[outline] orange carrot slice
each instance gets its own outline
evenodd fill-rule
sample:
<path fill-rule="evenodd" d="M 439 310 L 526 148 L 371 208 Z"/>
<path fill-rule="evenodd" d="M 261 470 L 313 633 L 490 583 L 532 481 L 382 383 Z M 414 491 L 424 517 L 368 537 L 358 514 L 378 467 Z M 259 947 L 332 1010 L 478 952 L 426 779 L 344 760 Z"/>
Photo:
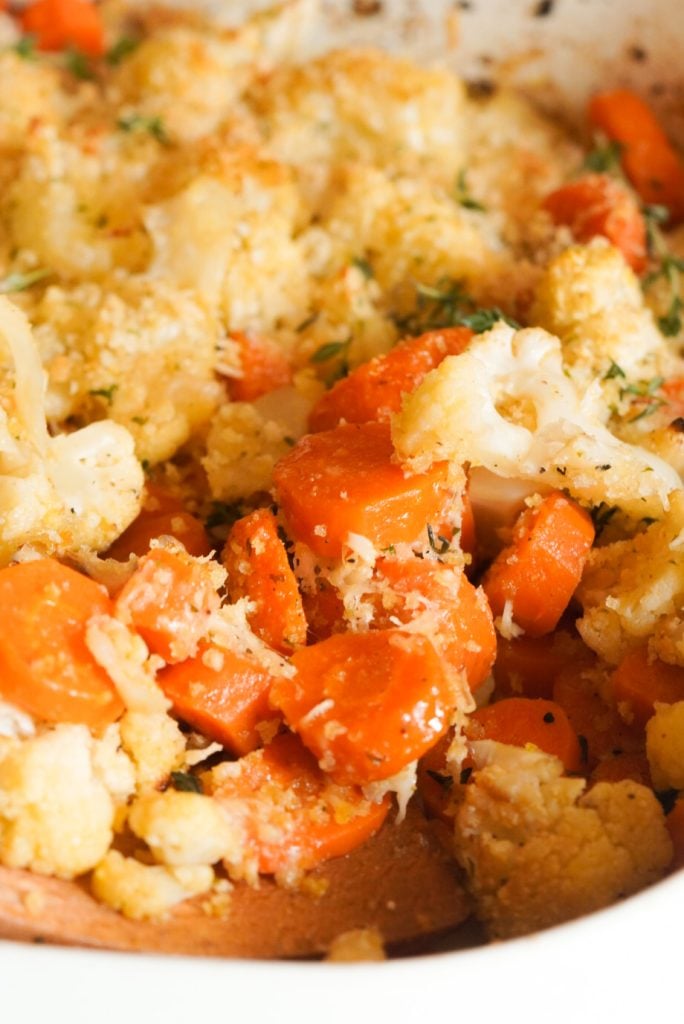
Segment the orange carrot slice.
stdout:
<path fill-rule="evenodd" d="M 141 556 L 149 552 L 151 541 L 163 536 L 170 536 L 179 541 L 190 555 L 197 557 L 209 555 L 213 548 L 212 544 L 202 522 L 196 517 L 186 511 L 181 501 L 161 488 L 148 485 L 142 508 L 138 516 L 113 544 L 107 553 L 109 557 L 122 561 L 127 561 L 131 554 Z"/>
<path fill-rule="evenodd" d="M 562 707 L 553 701 L 515 697 L 504 699 L 474 712 L 468 720 L 467 735 L 471 740 L 486 739 L 523 747 L 531 744 L 544 752 L 554 755 L 562 761 L 567 771 L 576 772 L 583 768 L 582 753 L 578 737 Z"/>
<path fill-rule="evenodd" d="M 296 578 L 289 564 L 286 550 L 278 534 L 277 522 L 269 509 L 259 509 L 234 523 L 222 552 L 222 561 L 228 572 L 227 590 L 231 602 L 246 596 L 253 605 L 253 611 L 249 613 L 248 619 L 253 630 L 264 642 L 284 654 L 288 654 L 306 642 L 307 625 Z"/>
<path fill-rule="evenodd" d="M 104 32 L 100 14 L 95 4 L 89 0 L 35 0 L 25 7 L 21 15 L 21 24 L 24 32 L 36 37 L 38 48 L 47 51 L 57 51 L 72 47 L 90 56 L 97 57 L 102 55 L 105 49 Z"/>
<path fill-rule="evenodd" d="M 159 655 L 168 663 L 180 662 L 195 655 L 198 642 L 205 636 L 209 623 L 209 615 L 218 609 L 220 602 L 212 576 L 210 564 L 193 558 L 179 548 L 173 549 L 155 547 L 141 559 L 137 568 L 117 596 L 115 607 L 117 616 L 132 626 L 142 636 L 151 652 Z"/>
<path fill-rule="evenodd" d="M 586 242 L 597 236 L 603 236 L 619 249 L 630 266 L 639 274 L 644 270 L 647 260 L 646 223 L 637 203 L 630 192 L 620 183 L 607 175 L 592 174 L 566 184 L 548 195 L 542 205 L 549 212 L 555 223 L 568 226 L 577 241 Z"/>
<path fill-rule="evenodd" d="M 357 787 L 336 785 L 318 766 L 314 758 L 297 737 L 289 733 L 281 733 L 267 746 L 214 773 L 213 795 L 244 822 L 248 845 L 261 873 L 285 875 L 311 869 L 320 862 L 344 855 L 360 845 L 380 828 L 389 810 L 390 801 L 387 797 L 378 804 L 368 802 Z"/>
<path fill-rule="evenodd" d="M 551 699 L 555 677 L 570 663 L 585 664 L 593 660 L 593 655 L 583 643 L 577 634 L 560 628 L 541 637 L 520 636 L 514 639 L 498 638 L 496 659 L 493 668 L 497 697 L 516 696 Z"/>
<path fill-rule="evenodd" d="M 360 784 L 392 776 L 426 751 L 447 728 L 453 702 L 451 679 L 433 645 L 425 636 L 396 629 L 357 634 L 340 634 L 296 652 L 292 660 L 297 672 L 293 679 L 278 678 L 274 681 L 271 692 L 271 704 L 283 712 L 286 720 L 335 780 Z"/>
<path fill-rule="evenodd" d="M 0 696 L 43 721 L 83 724 L 100 731 L 119 717 L 123 711 L 123 704 L 108 676 L 95 660 L 85 642 L 86 625 L 90 617 L 111 613 L 111 602 L 104 588 L 83 575 L 49 558 L 14 565 L 0 571 L 0 616 L 4 625 L 0 634 Z"/>
<path fill-rule="evenodd" d="M 259 726 L 275 717 L 269 703 L 269 693 L 272 680 L 271 674 L 254 660 L 209 643 L 201 642 L 195 657 L 165 668 L 157 674 L 157 680 L 166 695 L 172 701 L 175 714 L 210 739 L 220 743 L 239 756 L 246 754 L 261 745 Z"/>
<path fill-rule="evenodd" d="M 527 509 L 519 518 L 514 528 L 512 544 L 499 553 L 483 578 L 483 586 L 495 615 L 502 615 L 509 601 L 513 619 L 529 636 L 538 637 L 553 631 L 567 607 L 578 584 L 594 538 L 594 528 L 590 516 L 573 501 L 560 492 L 552 492 L 535 508 Z"/>
<path fill-rule="evenodd" d="M 392 414 L 400 411 L 403 395 L 412 392 L 422 381 L 428 372 L 435 368 L 448 355 L 459 354 L 467 347 L 473 332 L 463 326 L 432 331 L 417 337 L 400 342 L 388 353 L 373 359 L 352 371 L 347 377 L 337 382 L 319 400 L 310 415 L 309 426 L 313 432 L 332 429 L 341 422 L 360 423 L 371 421 L 388 422 Z"/>
<path fill-rule="evenodd" d="M 292 371 L 287 357 L 281 348 L 271 339 L 249 332 L 231 332 L 230 338 L 238 345 L 242 375 L 238 378 L 227 378 L 228 393 L 233 401 L 250 402 L 281 387 L 288 385 L 292 378 Z"/>
<path fill-rule="evenodd" d="M 448 484 L 448 465 L 437 462 L 425 473 L 409 474 L 393 461 L 393 448 L 388 423 L 343 424 L 332 430 L 304 436 L 276 465 L 274 472 L 275 490 L 290 536 L 307 544 L 317 556 L 333 559 L 339 558 L 347 545 L 349 532 L 360 534 L 380 549 L 404 542 L 413 543 L 425 532 L 427 523 L 440 521 L 451 496 Z"/>
<path fill-rule="evenodd" d="M 650 657 L 646 645 L 627 653 L 613 673 L 611 679 L 612 690 L 614 698 L 627 721 L 633 721 L 642 728 L 654 713 L 656 702 L 671 703 L 684 700 L 684 669 Z"/>

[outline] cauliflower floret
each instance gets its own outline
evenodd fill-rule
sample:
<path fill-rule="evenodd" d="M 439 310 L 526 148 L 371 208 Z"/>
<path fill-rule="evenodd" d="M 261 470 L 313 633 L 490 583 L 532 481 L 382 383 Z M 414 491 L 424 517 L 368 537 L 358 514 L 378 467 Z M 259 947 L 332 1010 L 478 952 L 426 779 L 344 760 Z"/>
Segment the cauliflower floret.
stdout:
<path fill-rule="evenodd" d="M 486 333 L 475 337 L 464 353 L 446 358 L 407 399 L 392 425 L 393 440 L 399 456 L 418 470 L 442 459 L 484 467 L 499 476 L 531 480 L 543 488 L 563 486 L 584 504 L 611 503 L 635 518 L 660 515 L 680 481 L 675 471 L 655 456 L 618 440 L 602 423 L 600 386 L 596 383 L 580 391 L 564 373 L 560 341 L 539 328 L 516 331 L 502 322 Z"/>
<path fill-rule="evenodd" d="M 130 780 L 125 755 L 113 752 L 109 740 L 105 741 L 107 749 L 98 752 L 98 743 L 84 725 L 61 725 L 52 730 L 4 749 L 0 761 L 0 862 L 9 867 L 28 868 L 39 873 L 71 878 L 93 868 L 105 854 L 111 842 L 116 803 L 128 795 Z"/>
<path fill-rule="evenodd" d="M 675 789 L 684 790 L 684 700 L 670 705 L 657 704 L 655 713 L 646 725 L 646 749 L 654 787 L 658 790 Z"/>
<path fill-rule="evenodd" d="M 130 756 L 135 766 L 137 791 L 141 792 L 158 787 L 168 776 L 171 771 L 180 767 L 183 763 L 185 751 L 185 738 L 176 721 L 164 713 L 149 713 L 130 711 L 124 714 L 120 722 L 121 740 L 123 748 Z"/>
<path fill-rule="evenodd" d="M 150 793 L 136 800 L 130 811 L 128 820 L 132 831 L 148 845 L 157 861 L 169 865 L 213 864 L 226 857 L 232 864 L 240 861 L 244 844 L 244 833 L 215 799 L 198 793 L 169 790 L 162 793 Z"/>
<path fill-rule="evenodd" d="M 197 297 L 161 282 L 133 280 L 114 289 L 86 283 L 71 289 L 49 287 L 34 314 L 37 326 L 35 334 L 49 374 L 48 409 L 51 419 L 62 420 L 75 414 L 90 420 L 104 415 L 125 426 L 134 439 L 138 456 L 151 464 L 168 458 L 209 420 L 224 391 L 214 375 L 218 334 L 217 323 Z"/>
<path fill-rule="evenodd" d="M 275 463 L 291 449 L 287 427 L 274 420 L 268 419 L 261 415 L 257 408 L 248 403 L 233 403 L 221 407 L 214 419 L 207 438 L 207 451 L 201 462 L 206 472 L 212 497 L 217 500 L 232 502 L 248 497 L 257 492 L 270 490 L 272 482 L 272 474 Z"/>
<path fill-rule="evenodd" d="M 27 319 L 22 312 L 7 299 L 0 297 L 0 336 L 14 366 L 14 386 L 8 399 L 13 406 L 10 415 L 0 407 L 0 560 L 7 561 L 21 545 L 28 543 L 48 553 L 67 554 L 85 547 L 100 551 L 109 546 L 135 517 L 139 509 L 143 483 L 143 471 L 134 453 L 132 437 L 124 427 L 106 420 L 67 434 L 50 437 L 44 413 L 43 372 Z"/>
<path fill-rule="evenodd" d="M 35 129 L 36 123 L 57 120 L 60 91 L 58 85 L 58 70 L 42 61 L 27 61 L 18 54 L 4 48 L 0 56 L 0 79 L 4 83 L 0 95 L 0 146 L 4 150 L 25 144 L 28 132 Z"/>
<path fill-rule="evenodd" d="M 669 511 L 663 518 L 632 538 L 592 549 L 577 594 L 585 614 L 578 622 L 578 628 L 585 642 L 611 664 L 617 664 L 628 650 L 649 638 L 652 652 L 668 662 L 684 665 L 684 643 L 678 643 L 676 634 L 683 624 L 679 611 L 684 598 L 684 492 L 680 490 L 673 494 Z"/>
<path fill-rule="evenodd" d="M 631 781 L 597 784 L 584 794 L 585 780 L 562 777 L 563 764 L 553 756 L 487 741 L 472 744 L 476 767 L 471 784 L 467 785 L 456 819 L 455 855 L 465 869 L 478 912 L 494 938 L 513 937 L 566 921 L 608 905 L 651 884 L 664 874 L 672 857 L 672 846 L 661 807 L 651 790 Z"/>
<path fill-rule="evenodd" d="M 187 865 L 172 867 L 155 865 L 149 866 L 111 849 L 97 866 L 92 877 L 92 890 L 97 899 L 135 920 L 163 918 L 174 905 L 192 896 L 207 892 L 213 884 L 214 876 L 212 868 L 206 865 Z"/>
<path fill-rule="evenodd" d="M 644 301 L 639 281 L 618 250 L 601 240 L 596 240 L 588 246 L 571 246 L 550 262 L 538 285 L 535 303 L 531 313 L 532 321 L 562 339 L 564 359 L 577 380 L 587 381 L 598 375 L 602 377 L 614 362 L 630 377 L 652 377 L 659 373 L 665 375 L 672 360 L 666 343 Z"/>

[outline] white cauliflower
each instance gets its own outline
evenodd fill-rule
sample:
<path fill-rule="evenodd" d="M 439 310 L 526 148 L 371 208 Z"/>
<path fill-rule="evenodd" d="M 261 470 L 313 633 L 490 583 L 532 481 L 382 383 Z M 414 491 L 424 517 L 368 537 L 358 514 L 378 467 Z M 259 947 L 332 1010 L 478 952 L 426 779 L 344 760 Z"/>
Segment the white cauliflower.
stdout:
<path fill-rule="evenodd" d="M 213 869 L 206 865 L 165 866 L 144 864 L 131 857 L 126 857 L 114 850 L 110 850 L 97 866 L 92 875 L 92 890 L 97 899 L 135 920 L 163 918 L 174 905 L 190 897 L 207 892 L 212 886 L 214 879 Z"/>
<path fill-rule="evenodd" d="M 660 515 L 680 482 L 676 472 L 656 456 L 618 440 L 602 423 L 600 386 L 596 382 L 581 392 L 564 373 L 560 341 L 539 328 L 516 331 L 502 322 L 486 333 L 475 337 L 465 352 L 445 359 L 404 402 L 403 410 L 395 417 L 391 428 L 395 447 L 400 457 L 418 471 L 441 459 L 488 469 L 499 476 L 534 481 L 540 488 L 563 487 L 583 504 L 598 505 L 603 502 L 618 506 L 633 518 Z"/>
<path fill-rule="evenodd" d="M 598 783 L 585 793 L 585 780 L 562 777 L 563 764 L 553 756 L 487 741 L 472 744 L 476 765 L 471 784 L 466 785 L 455 823 L 455 853 L 465 871 L 477 910 L 493 938 L 509 938 L 572 919 L 609 905 L 652 884 L 664 874 L 672 858 L 672 847 L 661 806 L 651 790 L 632 781 Z"/>
<path fill-rule="evenodd" d="M 101 550 L 109 546 L 135 517 L 139 509 L 143 483 L 142 469 L 133 451 L 133 439 L 124 427 L 105 420 L 68 434 L 51 437 L 47 429 L 42 368 L 27 319 L 19 309 L 6 299 L 0 297 L 0 338 L 14 368 L 13 407 L 9 415 L 0 406 L 0 561 L 8 561 L 21 544 L 29 544 L 47 553 L 66 554 L 84 547 Z"/>
<path fill-rule="evenodd" d="M 237 863 L 242 856 L 244 837 L 242 829 L 232 820 L 217 800 L 199 793 L 176 791 L 168 788 L 164 793 L 150 793 L 138 798 L 130 809 L 128 821 L 133 832 L 147 844 L 158 862 L 172 866 L 206 864 L 213 864 L 225 858 Z"/>
<path fill-rule="evenodd" d="M 130 757 L 135 767 L 136 788 L 139 793 L 158 787 L 167 777 L 172 770 L 180 768 L 183 764 L 185 752 L 185 738 L 177 722 L 164 712 L 155 712 L 151 713 L 128 711 L 121 717 L 120 726 L 122 747 Z"/>
<path fill-rule="evenodd" d="M 288 427 L 278 421 L 264 417 L 256 407 L 248 403 L 231 403 L 221 407 L 213 421 L 207 439 L 207 451 L 201 462 L 207 476 L 212 497 L 219 501 L 234 502 L 260 491 L 268 491 L 272 484 L 272 474 L 275 463 L 290 450 Z"/>
<path fill-rule="evenodd" d="M 628 650 L 648 640 L 652 653 L 666 661 L 684 666 L 684 624 L 680 611 L 684 603 L 684 492 L 680 490 L 673 494 L 669 511 L 662 519 L 631 538 L 592 549 L 577 594 L 584 613 L 577 626 L 585 642 L 607 662 L 617 664 Z"/>
<path fill-rule="evenodd" d="M 654 787 L 658 790 L 675 789 L 684 790 L 684 701 L 679 701 L 673 704 L 657 704 L 655 713 L 648 722 L 646 728 L 646 751 L 648 758 Z"/>
<path fill-rule="evenodd" d="M 4 746 L 0 752 L 0 863 L 12 868 L 28 868 L 39 873 L 71 878 L 92 869 L 105 854 L 112 840 L 116 807 L 130 792 L 132 777 L 126 756 L 112 747 L 112 737 L 105 738 L 103 749 L 83 725 L 61 725 L 36 737 Z"/>

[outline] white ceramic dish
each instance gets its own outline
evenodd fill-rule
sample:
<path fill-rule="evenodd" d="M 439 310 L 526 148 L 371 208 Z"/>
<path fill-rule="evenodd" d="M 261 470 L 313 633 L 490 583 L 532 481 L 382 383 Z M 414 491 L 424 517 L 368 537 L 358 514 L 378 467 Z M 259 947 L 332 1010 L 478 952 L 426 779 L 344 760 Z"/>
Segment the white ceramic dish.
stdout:
<path fill-rule="evenodd" d="M 360 1021 L 414 1022 L 421 1017 L 562 1022 L 630 1021 L 651 1018 L 681 1020 L 681 909 L 684 905 L 684 871 L 623 904 L 593 916 L 526 939 L 474 950 L 370 965 L 293 964 L 150 957 L 0 943 L 0 1020 L 5 1021 L 52 1021 L 95 1024 L 136 1020 L 171 1022 L 199 1019 L 309 1024 Z M 629 84 L 648 95 L 674 133 L 684 140 L 684 79 L 679 58 L 684 44 L 684 10 L 667 0 L 474 0 L 384 0 L 379 14 L 358 16 L 351 9 L 374 6 L 342 0 L 324 0 L 324 17 L 310 35 L 315 49 L 367 42 L 406 52 L 420 60 L 447 60 L 472 79 L 502 78 L 536 94 L 541 102 L 566 113 L 578 111 L 587 95 L 600 85 Z M 255 2 L 200 0 L 224 21 L 234 21 Z"/>

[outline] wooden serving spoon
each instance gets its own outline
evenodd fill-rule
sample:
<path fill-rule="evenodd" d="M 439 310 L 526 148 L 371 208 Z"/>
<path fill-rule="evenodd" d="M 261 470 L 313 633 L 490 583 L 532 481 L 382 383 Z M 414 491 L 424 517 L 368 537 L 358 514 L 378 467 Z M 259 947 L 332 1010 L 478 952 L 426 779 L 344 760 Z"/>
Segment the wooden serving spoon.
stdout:
<path fill-rule="evenodd" d="M 322 866 L 311 874 L 328 883 L 325 892 L 318 897 L 281 888 L 264 878 L 257 890 L 241 884 L 232 891 L 224 916 L 206 913 L 206 899 L 198 898 L 182 903 L 163 922 L 131 921 L 97 902 L 80 884 L 0 867 L 0 934 L 2 938 L 122 950 L 249 958 L 308 957 L 325 953 L 336 936 L 350 929 L 373 926 L 379 929 L 389 947 L 418 941 L 453 930 L 470 916 L 470 903 L 459 881 L 456 866 L 438 836 L 439 825 L 426 821 L 419 809 L 410 809 L 403 824 L 386 823 L 377 836 L 352 853 Z"/>

